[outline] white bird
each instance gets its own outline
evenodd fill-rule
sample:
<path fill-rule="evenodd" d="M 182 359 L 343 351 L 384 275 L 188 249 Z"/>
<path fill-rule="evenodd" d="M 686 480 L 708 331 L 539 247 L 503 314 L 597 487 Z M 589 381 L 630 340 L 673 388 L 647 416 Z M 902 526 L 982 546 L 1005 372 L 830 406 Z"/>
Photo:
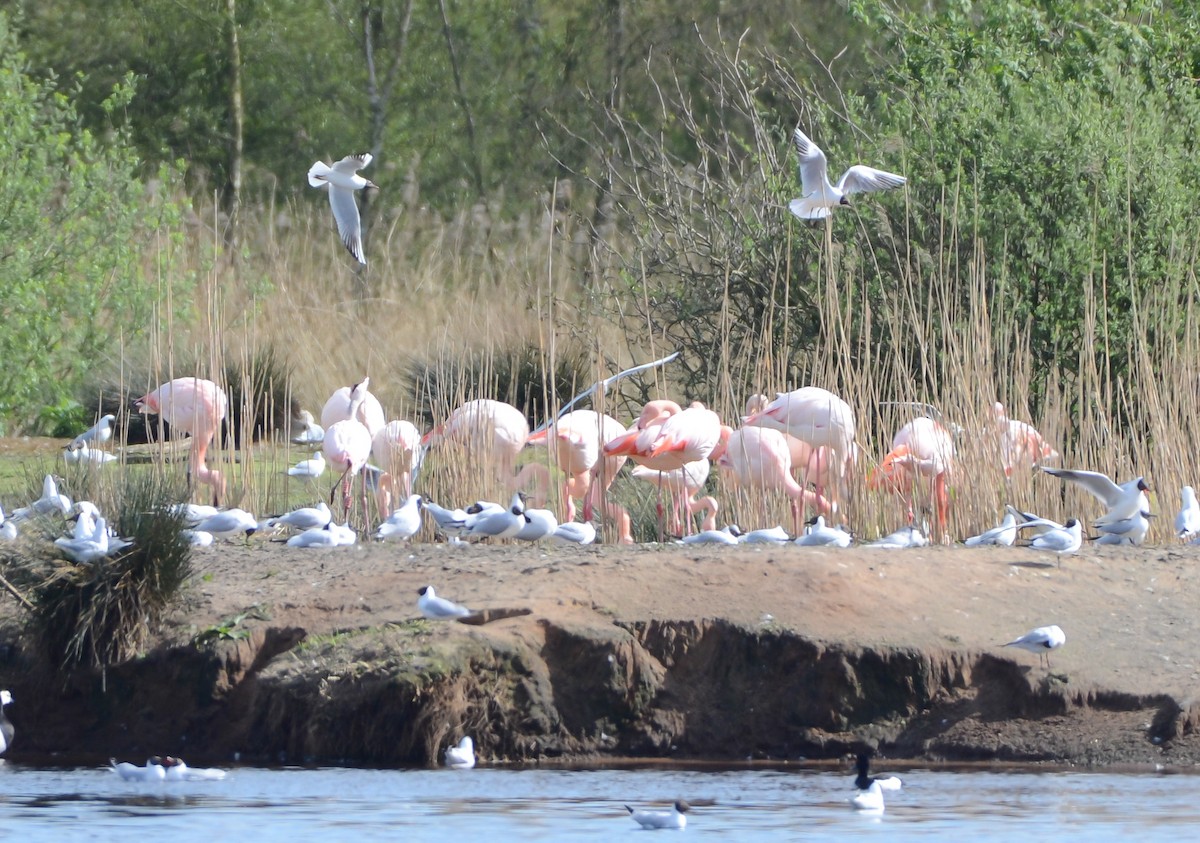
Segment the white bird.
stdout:
<path fill-rule="evenodd" d="M 1037 654 L 1045 660 L 1045 665 L 1049 669 L 1049 652 L 1062 646 L 1066 639 L 1063 631 L 1057 624 L 1033 629 L 1020 637 L 1003 645 L 1007 647 L 1011 646 Z"/>
<path fill-rule="evenodd" d="M 965 546 L 986 546 L 990 545 L 1005 546 L 1012 546 L 1016 538 L 1017 532 L 1017 526 L 1015 514 L 1011 511 L 1006 513 L 1000 525 L 975 536 L 970 537 L 964 540 Z"/>
<path fill-rule="evenodd" d="M 301 460 L 287 470 L 287 475 L 292 476 L 310 478 L 317 478 L 323 475 L 326 470 L 327 464 L 326 460 L 322 452 L 314 452 L 312 458 Z"/>
<path fill-rule="evenodd" d="M 741 531 L 736 525 L 728 525 L 722 529 L 710 530 L 704 530 L 698 533 L 680 538 L 677 543 L 688 544 L 719 544 L 734 545 L 739 543 Z"/>
<path fill-rule="evenodd" d="M 88 446 L 100 445 L 110 440 L 113 434 L 113 423 L 116 417 L 112 414 L 106 414 L 100 418 L 96 424 L 74 438 L 69 446 L 69 450 L 76 450 Z"/>
<path fill-rule="evenodd" d="M 216 514 L 219 510 L 216 506 L 188 503 L 181 503 L 170 506 L 169 510 L 172 514 L 180 517 L 185 527 L 194 527 L 204 520 Z"/>
<path fill-rule="evenodd" d="M 291 441 L 296 444 L 322 444 L 324 437 L 324 428 L 316 422 L 312 414 L 307 410 L 302 410 L 299 419 L 302 425 L 299 429 L 293 428 L 295 433 Z"/>
<path fill-rule="evenodd" d="M 469 769 L 474 767 L 476 762 L 472 737 L 464 736 L 457 746 L 448 747 L 444 753 L 445 765 L 453 769 Z"/>
<path fill-rule="evenodd" d="M 852 539 L 851 534 L 840 527 L 827 527 L 823 516 L 817 516 L 812 525 L 807 528 L 805 534 L 796 538 L 794 544 L 802 546 L 824 546 L 845 548 L 850 546 Z"/>
<path fill-rule="evenodd" d="M 1180 539 L 1187 539 L 1200 532 L 1200 507 L 1193 487 L 1185 484 L 1182 488 L 1182 507 L 1175 519 L 1175 528 Z"/>
<path fill-rule="evenodd" d="M 110 544 L 106 521 L 102 516 L 95 520 L 92 533 L 78 538 L 59 537 L 53 541 L 70 559 L 80 564 L 89 564 L 108 555 L 110 551 Z"/>
<path fill-rule="evenodd" d="M 862 165 L 853 166 L 843 173 L 836 186 L 829 183 L 826 157 L 823 151 L 797 127 L 792 137 L 799 154 L 798 176 L 801 182 L 802 196 L 789 202 L 789 208 L 793 214 L 802 219 L 822 219 L 829 216 L 833 207 L 850 204 L 847 197 L 853 194 L 879 191 L 897 188 L 907 183 L 905 177 Z"/>
<path fill-rule="evenodd" d="M 2 755 L 12 743 L 15 735 L 15 728 L 4 712 L 4 707 L 12 703 L 13 699 L 9 691 L 6 689 L 0 691 L 0 755 Z"/>
<path fill-rule="evenodd" d="M 463 526 L 469 515 L 465 509 L 458 508 L 450 509 L 441 506 L 426 497 L 423 501 L 423 508 L 434 520 L 437 531 L 445 535 L 460 535 Z"/>
<path fill-rule="evenodd" d="M 0 540 L 7 541 L 13 541 L 17 539 L 19 534 L 17 523 L 11 520 L 4 520 L 0 527 Z"/>
<path fill-rule="evenodd" d="M 471 610 L 461 605 L 437 596 L 432 586 L 423 586 L 419 591 L 418 607 L 424 617 L 437 620 L 462 617 L 472 614 Z"/>
<path fill-rule="evenodd" d="M 214 536 L 210 533 L 193 529 L 187 528 L 181 531 L 181 535 L 188 540 L 189 544 L 194 547 L 210 547 L 214 542 Z"/>
<path fill-rule="evenodd" d="M 1078 520 L 1072 518 L 1060 527 L 1055 526 L 1036 536 L 1029 542 L 1029 547 L 1036 549 L 1052 551 L 1061 554 L 1077 552 L 1082 545 L 1082 527 Z M 1027 522 L 1027 524 L 1036 526 L 1037 522 Z"/>
<path fill-rule="evenodd" d="M 240 508 L 234 508 L 220 511 L 204 519 L 195 525 L 195 529 L 209 533 L 218 538 L 231 538 L 239 536 L 248 536 L 260 529 L 258 522 L 252 514 Z"/>
<path fill-rule="evenodd" d="M 524 514 L 526 522 L 514 537 L 514 539 L 533 542 L 553 535 L 559 526 L 556 515 L 549 509 L 525 509 Z"/>
<path fill-rule="evenodd" d="M 776 527 L 753 530 L 742 535 L 739 539 L 739 543 L 752 544 L 780 544 L 790 542 L 791 538 L 781 525 Z"/>
<path fill-rule="evenodd" d="M 559 525 L 550 538 L 556 543 L 567 544 L 574 544 L 583 546 L 592 544 L 596 540 L 597 532 L 595 526 L 590 522 L 567 522 Z"/>
<path fill-rule="evenodd" d="M 27 507 L 20 507 L 12 513 L 12 519 L 18 521 L 26 520 L 34 515 L 67 514 L 71 511 L 72 504 L 71 499 L 65 495 L 59 493 L 57 485 L 53 475 L 48 474 L 44 476 L 42 496 Z"/>
<path fill-rule="evenodd" d="M 421 495 L 413 494 L 382 523 L 373 536 L 377 539 L 387 541 L 408 541 L 421 530 L 421 512 L 423 505 L 423 499 Z"/>
<path fill-rule="evenodd" d="M 1097 522 L 1094 526 L 1101 534 L 1095 540 L 1096 545 L 1121 545 L 1140 546 L 1144 541 L 1150 527 L 1149 512 L 1138 512 L 1129 518 L 1117 521 Z"/>
<path fill-rule="evenodd" d="M 303 548 L 322 547 L 335 547 L 339 545 L 340 535 L 332 529 L 333 525 L 331 523 L 323 527 L 315 527 L 307 529 L 288 538 L 286 542 L 286 546 Z"/>
<path fill-rule="evenodd" d="M 505 510 L 481 512 L 466 521 L 465 536 L 474 539 L 494 538 L 499 539 L 514 538 L 526 523 L 524 515 L 525 506 L 523 494 L 516 492 L 513 496 L 509 507 Z"/>
<path fill-rule="evenodd" d="M 151 782 L 160 782 L 166 780 L 166 770 L 162 764 L 155 763 L 153 759 L 148 760 L 145 767 L 139 767 L 128 762 L 116 762 L 115 759 L 110 759 L 110 768 L 124 780 L 128 781 Z"/>
<path fill-rule="evenodd" d="M 321 161 L 315 162 L 307 173 L 310 186 L 319 188 L 327 186 L 331 207 L 341 240 L 355 259 L 364 266 L 367 262 L 363 248 L 359 210 L 354 192 L 367 187 L 378 188 L 371 181 L 357 174 L 358 170 L 366 167 L 372 162 L 372 155 L 368 153 L 347 156 L 331 166 Z"/>
<path fill-rule="evenodd" d="M 227 776 L 227 771 L 217 768 L 191 768 L 181 759 L 170 756 L 163 758 L 156 757 L 150 760 L 159 764 L 165 769 L 165 781 L 217 781 L 222 780 Z"/>
<path fill-rule="evenodd" d="M 687 823 L 686 812 L 691 809 L 686 801 L 678 800 L 673 805 L 671 810 L 636 810 L 629 806 L 624 806 L 630 815 L 631 819 L 645 829 L 685 829 Z"/>
<path fill-rule="evenodd" d="M 314 507 L 301 507 L 279 516 L 268 519 L 267 525 L 273 527 L 281 525 L 300 530 L 305 530 L 313 528 L 323 528 L 332 521 L 332 513 L 328 505 L 323 501 L 319 501 Z"/>
<path fill-rule="evenodd" d="M 118 459 L 116 455 L 103 450 L 90 448 L 86 442 L 75 448 L 69 448 L 63 451 L 64 462 L 69 465 L 103 465 Z"/>
<path fill-rule="evenodd" d="M 1146 494 L 1150 489 L 1141 476 L 1118 485 L 1104 474 L 1097 472 L 1054 468 L 1042 466 L 1042 470 L 1048 474 L 1077 484 L 1105 504 L 1108 509 L 1095 523 L 1119 521 L 1132 517 L 1137 513 L 1150 511 L 1149 500 Z"/>
<path fill-rule="evenodd" d="M 913 525 L 909 525 L 900 528 L 894 532 L 874 542 L 868 544 L 867 547 L 886 548 L 898 549 L 903 548 L 922 547 L 929 544 L 929 539 L 919 528 Z"/>
<path fill-rule="evenodd" d="M 884 788 L 881 780 L 869 776 L 870 757 L 864 753 L 859 753 L 856 760 L 857 772 L 855 784 L 859 791 L 850 801 L 853 808 L 859 811 L 875 813 L 882 813 L 885 809 L 883 793 Z M 889 782 L 888 789 L 892 790 L 899 789 L 898 785 L 893 785 Z"/>

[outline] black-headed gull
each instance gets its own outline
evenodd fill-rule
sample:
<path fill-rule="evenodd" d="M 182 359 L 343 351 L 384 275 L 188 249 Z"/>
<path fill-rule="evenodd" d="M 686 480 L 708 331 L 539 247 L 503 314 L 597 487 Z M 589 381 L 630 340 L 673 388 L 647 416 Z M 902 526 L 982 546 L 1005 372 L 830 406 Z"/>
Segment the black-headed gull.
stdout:
<path fill-rule="evenodd" d="M 916 525 L 909 525 L 900 528 L 892 533 L 866 545 L 866 547 L 899 549 L 928 546 L 929 538 Z"/>
<path fill-rule="evenodd" d="M 80 564 L 90 564 L 110 554 L 110 538 L 108 533 L 106 521 L 102 516 L 95 520 L 92 533 L 75 538 L 58 537 L 54 540 L 54 544 L 59 547 L 68 558 Z"/>
<path fill-rule="evenodd" d="M 14 510 L 11 517 L 15 522 L 25 520 L 35 515 L 68 514 L 72 507 L 72 500 L 65 495 L 59 493 L 57 483 L 53 475 L 48 474 L 44 476 L 42 496 L 27 507 L 22 507 Z"/>
<path fill-rule="evenodd" d="M 872 783 L 877 783 L 881 790 L 897 792 L 902 789 L 902 780 L 898 777 L 893 775 L 885 776 L 869 776 L 869 769 L 870 763 L 868 755 L 860 754 L 856 760 L 856 766 L 857 776 L 854 784 L 861 790 L 868 789 Z"/>
<path fill-rule="evenodd" d="M 320 445 L 323 441 L 325 432 L 323 427 L 316 422 L 312 414 L 307 410 L 302 410 L 299 419 L 293 421 L 293 433 L 292 442 L 298 444 L 313 444 Z"/>
<path fill-rule="evenodd" d="M 1082 526 L 1077 519 L 1072 518 L 1060 526 L 1047 519 L 1041 519 L 1037 521 L 1026 522 L 1025 526 L 1048 526 L 1049 528 L 1034 537 L 1030 542 L 1028 546 L 1034 549 L 1051 551 L 1060 554 L 1075 553 L 1082 547 Z"/>
<path fill-rule="evenodd" d="M 71 450 L 76 450 L 86 446 L 93 446 L 102 444 L 110 440 L 113 434 L 113 423 L 116 417 L 112 414 L 106 414 L 100 418 L 98 422 L 89 429 L 75 437 L 67 448 Z"/>
<path fill-rule="evenodd" d="M 326 527 L 332 520 L 332 512 L 327 504 L 323 501 L 319 501 L 314 507 L 300 507 L 282 515 L 268 519 L 267 526 L 272 527 L 281 525 L 301 530 Z"/>
<path fill-rule="evenodd" d="M 1075 483 L 1106 505 L 1108 511 L 1098 519 L 1096 523 L 1119 521 L 1129 518 L 1139 512 L 1146 512 L 1150 510 L 1148 498 L 1146 494 L 1150 490 L 1143 477 L 1138 477 L 1120 484 L 1116 483 L 1102 473 L 1082 470 L 1060 469 L 1042 466 L 1043 471 L 1058 478 Z"/>
<path fill-rule="evenodd" d="M 172 756 L 160 757 L 155 756 L 151 761 L 162 766 L 165 771 L 165 780 L 169 782 L 174 781 L 217 781 L 222 780 L 227 776 L 227 771 L 217 768 L 191 768 L 181 759 Z"/>
<path fill-rule="evenodd" d="M 285 544 L 290 547 L 310 548 L 315 547 L 335 547 L 353 545 L 357 540 L 357 534 L 348 524 L 338 525 L 332 522 L 322 527 L 310 528 L 290 537 Z"/>
<path fill-rule="evenodd" d="M 870 758 L 865 752 L 857 755 L 856 763 L 857 773 L 855 784 L 859 791 L 850 801 L 851 806 L 858 811 L 874 813 L 882 813 L 885 809 L 883 793 L 883 787 L 879 780 L 872 778 L 869 774 Z"/>
<path fill-rule="evenodd" d="M 812 523 L 806 530 L 805 534 L 795 539 L 794 544 L 801 546 L 820 546 L 845 548 L 851 545 L 852 537 L 850 533 L 839 527 L 833 527 L 827 526 L 823 516 L 817 516 Z"/>
<path fill-rule="evenodd" d="M 12 703 L 13 699 L 9 691 L 6 689 L 0 691 L 0 755 L 2 755 L 12 743 L 15 735 L 15 727 L 8 719 L 4 712 L 4 707 Z"/>
<path fill-rule="evenodd" d="M 474 767 L 476 762 L 472 737 L 464 736 L 458 744 L 447 748 L 444 754 L 445 765 L 453 769 L 469 769 Z"/>
<path fill-rule="evenodd" d="M 216 507 L 211 505 L 187 503 L 173 504 L 169 509 L 170 513 L 180 518 L 185 527 L 195 527 L 202 521 L 214 515 L 220 510 Z"/>
<path fill-rule="evenodd" d="M 478 540 L 489 538 L 502 539 L 515 537 L 526 523 L 524 515 L 525 506 L 523 493 L 517 492 L 513 495 L 509 508 L 498 511 L 482 511 L 467 519 L 464 534 L 467 538 Z"/>
<path fill-rule="evenodd" d="M 650 810 L 646 809 L 636 810 L 628 805 L 624 806 L 630 815 L 631 819 L 645 829 L 686 829 L 687 821 L 686 813 L 691 809 L 686 801 L 677 800 L 670 810 Z"/>
<path fill-rule="evenodd" d="M 471 610 L 461 605 L 437 596 L 433 586 L 423 586 L 419 591 L 418 607 L 424 617 L 437 620 L 451 619 L 471 615 Z"/>
<path fill-rule="evenodd" d="M 366 167 L 372 162 L 372 155 L 368 153 L 347 156 L 331 166 L 321 161 L 315 162 L 308 172 L 308 180 L 311 187 L 327 187 L 331 207 L 341 240 L 354 258 L 364 266 L 367 262 L 363 248 L 360 216 L 355 194 L 356 190 L 368 187 L 377 188 L 371 181 L 357 174 L 358 170 Z"/>
<path fill-rule="evenodd" d="M 116 455 L 100 449 L 91 447 L 85 442 L 76 448 L 68 448 L 63 451 L 64 462 L 69 465 L 99 466 L 118 460 Z"/>
<path fill-rule="evenodd" d="M 1200 532 L 1200 504 L 1192 486 L 1186 484 L 1182 489 L 1182 506 L 1176 517 L 1175 524 L 1177 535 L 1180 539 L 1187 539 Z"/>
<path fill-rule="evenodd" d="M 214 536 L 210 533 L 189 528 L 186 528 L 181 531 L 181 535 L 185 538 L 192 547 L 209 547 L 213 545 L 214 541 Z"/>
<path fill-rule="evenodd" d="M 862 165 L 852 166 L 843 173 L 836 187 L 829 182 L 826 157 L 823 151 L 797 127 L 793 135 L 793 140 L 799 154 L 798 176 L 801 183 L 802 196 L 791 201 L 788 206 L 792 213 L 802 219 L 822 219 L 829 216 L 834 207 L 850 204 L 847 197 L 853 194 L 880 191 L 902 187 L 906 182 L 906 177 Z"/>
<path fill-rule="evenodd" d="M 328 465 L 323 453 L 318 451 L 314 453 L 311 458 L 300 460 L 294 465 L 287 469 L 287 474 L 291 476 L 309 478 L 316 478 L 321 477 L 325 472 Z"/>
<path fill-rule="evenodd" d="M 733 545 L 739 543 L 742 532 L 738 526 L 730 524 L 720 529 L 703 530 L 698 533 L 680 538 L 677 543 L 690 544 L 722 544 Z"/>
<path fill-rule="evenodd" d="M 411 494 L 400 507 L 393 511 L 389 517 L 381 523 L 374 535 L 376 539 L 384 541 L 407 541 L 421 530 L 421 512 L 423 505 L 423 499 L 421 495 Z"/>
<path fill-rule="evenodd" d="M 780 544 L 790 542 L 791 538 L 781 525 L 770 528 L 761 528 L 745 533 L 739 537 L 739 542 L 747 544 Z"/>
<path fill-rule="evenodd" d="M 1017 533 L 1017 521 L 1014 512 L 1010 511 L 1005 514 L 1000 525 L 975 536 L 970 537 L 964 540 L 965 546 L 1013 546 Z"/>
<path fill-rule="evenodd" d="M 552 542 L 564 544 L 574 544 L 584 546 L 592 544 L 598 535 L 594 524 L 590 522 L 566 522 L 559 525 L 557 529 L 551 534 Z"/>
<path fill-rule="evenodd" d="M 161 782 L 166 780 L 166 768 L 160 763 L 155 763 L 154 759 L 148 760 L 145 767 L 140 767 L 128 762 L 118 762 L 114 759 L 110 759 L 110 769 L 126 781 L 151 782 Z"/>
<path fill-rule="evenodd" d="M 1045 660 L 1045 665 L 1049 669 L 1049 651 L 1062 647 L 1066 640 L 1064 631 L 1058 625 L 1050 625 L 1033 629 L 1020 637 L 1003 645 L 1007 647 L 1016 647 L 1037 654 Z"/>
<path fill-rule="evenodd" d="M 559 526 L 556 515 L 550 509 L 526 509 L 524 515 L 526 522 L 513 538 L 518 540 L 534 542 L 551 536 Z"/>
<path fill-rule="evenodd" d="M 1125 545 L 1140 546 L 1144 541 L 1149 529 L 1151 513 L 1147 512 L 1139 512 L 1128 518 L 1116 521 L 1095 522 L 1094 527 L 1101 534 L 1095 538 L 1095 545 Z"/>
<path fill-rule="evenodd" d="M 195 529 L 209 533 L 219 538 L 231 538 L 239 536 L 249 536 L 259 529 L 259 523 L 252 514 L 239 508 L 219 511 L 196 524 Z"/>

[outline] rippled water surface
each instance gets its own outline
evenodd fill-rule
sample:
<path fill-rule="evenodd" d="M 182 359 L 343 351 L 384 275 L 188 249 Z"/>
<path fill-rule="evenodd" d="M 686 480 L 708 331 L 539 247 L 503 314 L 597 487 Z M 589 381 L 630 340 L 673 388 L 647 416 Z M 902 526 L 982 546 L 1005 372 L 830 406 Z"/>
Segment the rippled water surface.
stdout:
<path fill-rule="evenodd" d="M 476 839 L 537 841 L 605 840 L 649 833 L 677 835 L 681 832 L 644 832 L 629 819 L 623 804 L 646 805 L 683 797 L 695 805 L 683 836 L 727 841 L 867 839 L 891 840 L 1053 841 L 1182 840 L 1200 836 L 1200 814 L 1195 796 L 1200 777 L 1179 775 L 1048 772 L 954 772 L 915 770 L 904 772 L 905 790 L 890 797 L 883 816 L 858 815 L 847 806 L 853 791 L 851 776 L 828 771 L 774 770 L 443 770 L 283 769 L 234 768 L 224 781 L 148 785 L 123 781 L 105 769 L 36 769 L 9 762 L 0 767 L 0 836 L 9 841 L 121 839 L 172 842 L 195 840 L 216 841 L 391 840 L 436 841 Z"/>

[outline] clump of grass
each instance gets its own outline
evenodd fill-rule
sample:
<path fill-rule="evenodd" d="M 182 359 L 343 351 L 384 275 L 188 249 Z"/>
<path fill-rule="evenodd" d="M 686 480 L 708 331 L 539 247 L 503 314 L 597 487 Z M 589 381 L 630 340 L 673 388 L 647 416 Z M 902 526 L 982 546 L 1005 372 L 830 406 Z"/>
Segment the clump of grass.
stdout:
<path fill-rule="evenodd" d="M 19 560 L 9 557 L 7 568 L 32 601 L 29 622 L 46 654 L 64 669 L 103 668 L 131 658 L 143 650 L 151 634 L 178 595 L 191 572 L 191 546 L 181 534 L 182 518 L 170 511 L 170 505 L 184 498 L 183 490 L 165 481 L 158 472 L 127 472 L 112 490 L 112 499 L 101 503 L 118 535 L 133 541 L 128 548 L 93 564 L 81 565 L 65 560 L 52 542 L 52 530 L 24 543 Z"/>
<path fill-rule="evenodd" d="M 242 448 L 245 441 L 259 441 L 278 431 L 288 431 L 300 411 L 299 402 L 290 394 L 294 366 L 273 344 L 268 343 L 254 351 L 246 360 L 236 361 L 227 355 L 224 370 L 224 380 L 229 401 L 229 410 L 226 424 L 229 436 L 235 447 Z"/>

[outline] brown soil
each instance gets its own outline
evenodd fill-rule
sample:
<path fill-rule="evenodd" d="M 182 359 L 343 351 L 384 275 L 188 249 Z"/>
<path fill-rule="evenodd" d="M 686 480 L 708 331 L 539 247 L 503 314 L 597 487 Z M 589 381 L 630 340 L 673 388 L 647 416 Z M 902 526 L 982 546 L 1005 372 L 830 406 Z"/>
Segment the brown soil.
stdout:
<path fill-rule="evenodd" d="M 867 742 L 895 757 L 1048 760 L 1101 764 L 1200 764 L 1194 697 L 1200 600 L 1195 548 L 1090 548 L 1061 560 L 1023 548 L 1001 549 L 831 550 L 781 546 L 669 546 L 621 547 L 382 545 L 303 551 L 258 538 L 196 552 L 194 579 L 164 632 L 164 643 L 184 642 L 253 608 L 239 623 L 251 637 L 217 646 L 219 669 L 190 645 L 106 675 L 106 713 L 85 725 L 71 706 L 94 713 L 96 690 L 78 683 L 58 710 L 47 704 L 41 752 L 63 742 L 98 748 L 125 736 L 204 740 L 211 751 L 379 763 L 433 762 L 449 737 L 470 728 L 484 757 L 517 759 L 609 754 L 724 758 L 831 756 Z M 480 626 L 451 623 L 415 624 L 417 589 L 426 584 L 475 610 L 530 610 Z M 998 646 L 1033 627 L 1053 623 L 1065 629 L 1067 642 L 1045 670 L 1033 654 Z"/>

